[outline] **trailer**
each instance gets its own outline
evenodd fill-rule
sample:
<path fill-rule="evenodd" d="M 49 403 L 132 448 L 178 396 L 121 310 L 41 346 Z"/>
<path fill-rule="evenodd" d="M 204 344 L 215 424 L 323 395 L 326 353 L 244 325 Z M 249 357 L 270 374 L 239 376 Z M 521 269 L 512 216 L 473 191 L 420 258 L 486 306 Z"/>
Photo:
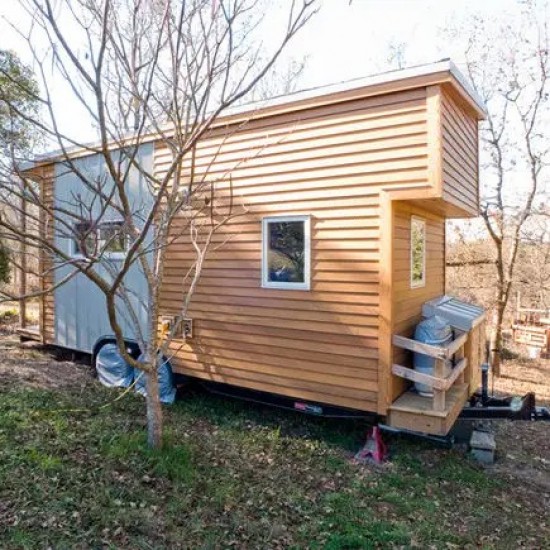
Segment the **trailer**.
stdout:
<path fill-rule="evenodd" d="M 469 330 L 455 330 L 455 338 L 446 348 L 421 348 L 439 362 L 450 359 L 455 366 L 450 376 L 438 368 L 433 376 L 420 380 L 434 389 L 434 398 L 424 398 L 410 390 L 419 375 L 411 367 L 411 353 L 420 350 L 411 338 L 425 303 L 445 295 L 445 223 L 447 219 L 477 217 L 479 210 L 478 154 L 478 122 L 485 117 L 484 105 L 452 62 L 448 61 L 380 74 L 337 85 L 318 88 L 227 111 L 217 119 L 194 153 L 202 177 L 230 172 L 235 194 L 246 204 L 247 213 L 224 227 L 218 241 L 226 243 L 210 253 L 190 308 L 186 337 L 176 338 L 171 347 L 173 369 L 180 374 L 234 389 L 254 391 L 292 401 L 297 409 L 345 411 L 382 416 L 391 427 L 444 436 L 478 386 L 483 342 L 483 313 Z M 79 275 L 42 300 L 39 326 L 21 328 L 44 343 L 93 354 L 112 337 L 104 307 L 90 284 Z M 53 158 L 43 158 L 32 168 L 45 199 L 53 208 L 71 194 L 83 192 L 78 176 Z M 193 255 L 190 244 L 180 243 L 168 248 L 161 297 L 160 323 L 170 321 L 180 308 L 177 275 L 189 268 Z M 160 179 L 171 153 L 153 135 L 139 152 Z M 99 158 L 74 152 L 74 161 L 80 169 L 101 175 Z M 41 269 L 48 272 L 50 287 L 64 275 L 44 250 L 40 254 Z M 144 280 L 137 269 L 131 280 L 138 302 Z M 147 202 L 147 192 L 135 173 L 135 198 Z M 287 240 L 291 231 L 295 262 L 279 245 Z M 50 238 L 56 238 L 54 229 L 44 221 L 43 231 Z"/>

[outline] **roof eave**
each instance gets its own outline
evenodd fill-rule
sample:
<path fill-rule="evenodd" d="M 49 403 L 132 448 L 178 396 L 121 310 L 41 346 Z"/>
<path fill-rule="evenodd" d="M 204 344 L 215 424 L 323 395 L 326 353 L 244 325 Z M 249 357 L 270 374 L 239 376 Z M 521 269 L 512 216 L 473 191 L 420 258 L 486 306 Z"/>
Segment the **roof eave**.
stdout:
<path fill-rule="evenodd" d="M 413 88 L 437 84 L 451 83 L 463 98 L 478 119 L 485 119 L 487 113 L 483 102 L 454 63 L 448 59 L 439 62 L 412 68 L 399 70 L 363 78 L 343 83 L 302 91 L 268 100 L 256 102 L 229 109 L 222 114 L 216 121 L 215 125 L 220 126 L 236 123 L 245 120 L 257 119 L 345 101 L 387 93 L 391 93 Z"/>

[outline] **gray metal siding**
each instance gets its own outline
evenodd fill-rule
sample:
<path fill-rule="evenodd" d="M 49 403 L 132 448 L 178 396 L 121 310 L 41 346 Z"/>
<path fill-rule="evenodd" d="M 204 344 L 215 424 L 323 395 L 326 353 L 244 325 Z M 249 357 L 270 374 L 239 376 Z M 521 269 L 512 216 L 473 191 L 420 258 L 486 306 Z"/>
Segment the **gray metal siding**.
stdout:
<path fill-rule="evenodd" d="M 80 351 L 91 352 L 95 342 L 102 336 L 112 334 L 108 318 L 105 298 L 99 288 L 83 274 L 78 274 L 68 282 L 55 290 L 55 343 L 60 346 Z M 92 212 L 100 208 L 91 191 L 82 182 L 77 175 L 62 165 L 57 164 L 54 192 L 54 206 L 72 210 L 77 207 L 75 197 L 92 208 Z M 147 298 L 148 292 L 146 280 L 138 264 L 133 264 L 124 280 L 125 285 L 133 291 L 132 306 L 138 317 L 143 331 L 147 326 Z M 147 210 L 150 205 L 150 193 L 144 178 L 134 169 L 128 182 L 130 199 L 134 210 Z M 105 174 L 101 157 L 98 154 L 73 161 L 79 170 L 93 177 L 98 177 Z M 153 144 L 148 144 L 140 147 L 139 155 L 141 163 L 147 171 L 152 171 L 153 161 Z M 130 322 L 126 320 L 127 310 L 124 304 L 118 303 L 121 321 L 126 337 L 135 339 L 136 335 Z M 62 236 L 56 226 L 55 235 L 55 244 L 67 252 L 72 252 L 73 244 L 72 240 Z M 55 271 L 55 282 L 60 281 L 73 269 L 69 266 L 59 266 Z M 116 219 L 113 213 L 107 212 L 101 219 L 105 221 Z M 103 266 L 98 266 L 98 271 L 108 278 L 108 270 Z M 123 261 L 110 259 L 110 262 Z"/>

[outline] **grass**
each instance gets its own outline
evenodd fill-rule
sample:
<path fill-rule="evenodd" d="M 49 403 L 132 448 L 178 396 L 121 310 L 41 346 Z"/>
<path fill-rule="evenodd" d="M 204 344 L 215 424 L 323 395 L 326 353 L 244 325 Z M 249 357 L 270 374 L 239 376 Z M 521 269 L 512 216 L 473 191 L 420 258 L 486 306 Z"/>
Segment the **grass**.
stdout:
<path fill-rule="evenodd" d="M 162 451 L 145 447 L 144 406 L 141 398 L 130 395 L 99 414 L 63 410 L 88 407 L 111 400 L 114 394 L 91 381 L 85 390 L 48 390 L 12 388 L 0 394 L 0 546 L 7 549 L 64 548 L 305 548 L 334 550 L 380 548 L 515 548 L 519 536 L 532 543 L 534 549 L 547 545 L 548 528 L 532 522 L 529 509 L 508 498 L 510 487 L 456 451 L 436 450 L 422 444 L 392 440 L 392 460 L 383 467 L 358 467 L 349 459 L 363 441 L 365 426 L 357 422 L 327 421 L 192 392 L 166 411 L 166 441 Z"/>

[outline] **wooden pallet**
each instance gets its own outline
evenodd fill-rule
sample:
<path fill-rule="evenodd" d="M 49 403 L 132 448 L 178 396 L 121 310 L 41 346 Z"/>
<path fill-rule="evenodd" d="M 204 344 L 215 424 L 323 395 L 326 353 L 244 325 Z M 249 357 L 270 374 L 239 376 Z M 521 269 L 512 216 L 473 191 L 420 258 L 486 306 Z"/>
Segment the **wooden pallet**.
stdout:
<path fill-rule="evenodd" d="M 539 347 L 543 350 L 550 350 L 550 327 L 546 326 L 525 325 L 521 324 L 515 324 L 511 327 L 513 328 L 514 341 L 519 344 L 535 347 Z"/>

